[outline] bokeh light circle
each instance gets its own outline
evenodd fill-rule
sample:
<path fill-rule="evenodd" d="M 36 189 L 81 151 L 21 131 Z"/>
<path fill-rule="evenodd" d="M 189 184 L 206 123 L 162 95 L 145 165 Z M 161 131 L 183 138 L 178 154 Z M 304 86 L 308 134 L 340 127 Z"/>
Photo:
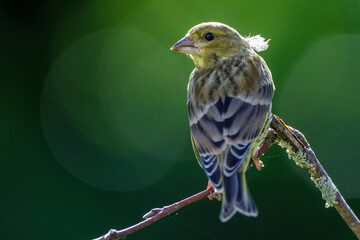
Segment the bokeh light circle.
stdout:
<path fill-rule="evenodd" d="M 285 83 L 276 92 L 276 100 L 274 104 L 278 115 L 282 117 L 286 123 L 298 129 L 304 133 L 320 161 L 343 194 L 348 197 L 360 197 L 360 189 L 357 185 L 360 181 L 360 162 L 358 158 L 358 149 L 360 130 L 360 96 L 359 92 L 360 86 L 360 35 L 334 35 L 313 44 L 303 55 L 289 72 Z M 295 170 L 303 176 L 308 177 L 302 170 Z"/>
<path fill-rule="evenodd" d="M 72 45 L 56 60 L 46 80 L 43 91 L 41 116 L 45 136 L 54 155 L 68 171 L 88 184 L 105 189 L 123 191 L 139 189 L 155 182 L 164 175 L 179 157 L 188 141 L 188 129 L 186 115 L 186 84 L 187 74 L 167 46 L 160 45 L 150 36 L 136 29 L 122 29 L 118 28 L 100 31 L 87 36 Z"/>

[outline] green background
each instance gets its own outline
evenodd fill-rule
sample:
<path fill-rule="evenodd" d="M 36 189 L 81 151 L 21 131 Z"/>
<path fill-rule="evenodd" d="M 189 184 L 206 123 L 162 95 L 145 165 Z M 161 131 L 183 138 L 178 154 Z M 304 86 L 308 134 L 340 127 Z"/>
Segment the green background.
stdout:
<path fill-rule="evenodd" d="M 317 1 L 309 0 L 209 1 L 8 1 L 0 3 L 0 88 L 1 94 L 0 137 L 0 239 L 91 239 L 104 234 L 111 228 L 121 229 L 140 221 L 142 215 L 152 208 L 167 205 L 205 189 L 207 178 L 196 161 L 191 147 L 186 109 L 186 89 L 188 77 L 194 66 L 190 58 L 168 50 L 193 26 L 204 21 L 219 21 L 232 26 L 245 36 L 258 34 L 271 39 L 269 49 L 261 53 L 272 72 L 276 88 L 273 104 L 273 112 L 283 118 L 285 122 L 303 132 L 323 165 L 356 214 L 360 215 L 360 164 L 358 151 L 360 128 L 360 0 L 339 0 Z M 306 171 L 297 167 L 277 145 L 263 156 L 265 167 L 260 173 L 253 168 L 248 171 L 248 183 L 259 210 L 258 218 L 247 218 L 237 213 L 226 225 L 219 221 L 220 202 L 201 200 L 132 235 L 128 239 L 356 239 L 334 208 L 326 209 L 319 191 L 313 186 Z"/>

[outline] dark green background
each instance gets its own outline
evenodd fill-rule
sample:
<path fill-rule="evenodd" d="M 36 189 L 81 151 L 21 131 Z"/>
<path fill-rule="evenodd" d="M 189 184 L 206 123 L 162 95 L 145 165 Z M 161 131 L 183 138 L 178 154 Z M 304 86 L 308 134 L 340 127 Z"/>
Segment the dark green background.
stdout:
<path fill-rule="evenodd" d="M 124 228 L 141 220 L 141 216 L 154 207 L 159 207 L 182 199 L 205 188 L 207 183 L 206 177 L 196 162 L 190 143 L 186 109 L 186 88 L 188 77 L 194 66 L 186 55 L 168 51 L 192 26 L 205 21 L 219 21 L 234 27 L 243 35 L 258 34 L 271 39 L 269 49 L 261 54 L 272 72 L 276 88 L 272 111 L 305 134 L 321 162 L 356 213 L 360 216 L 360 164 L 358 151 L 360 127 L 360 0 L 339 0 L 317 1 L 310 0 L 206 1 L 45 1 L 2 1 L 0 5 L 0 74 L 1 79 L 0 158 L 0 239 L 91 239 L 106 233 L 109 228 Z M 262 158 L 266 166 L 260 173 L 253 168 L 248 172 L 248 183 L 259 210 L 258 218 L 248 218 L 238 214 L 225 225 L 219 221 L 220 202 L 202 200 L 128 237 L 134 239 L 356 239 L 333 208 L 326 209 L 319 191 L 313 186 L 306 171 L 298 168 L 287 156 L 284 150 L 275 146 Z"/>

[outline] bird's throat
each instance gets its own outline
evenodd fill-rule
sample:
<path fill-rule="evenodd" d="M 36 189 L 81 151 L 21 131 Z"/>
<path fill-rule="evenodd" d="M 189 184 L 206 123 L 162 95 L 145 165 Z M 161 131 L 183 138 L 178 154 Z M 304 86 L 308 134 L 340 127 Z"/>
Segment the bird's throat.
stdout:
<path fill-rule="evenodd" d="M 198 55 L 192 54 L 190 55 L 193 60 L 196 67 L 199 68 L 203 68 L 205 64 L 204 60 Z"/>

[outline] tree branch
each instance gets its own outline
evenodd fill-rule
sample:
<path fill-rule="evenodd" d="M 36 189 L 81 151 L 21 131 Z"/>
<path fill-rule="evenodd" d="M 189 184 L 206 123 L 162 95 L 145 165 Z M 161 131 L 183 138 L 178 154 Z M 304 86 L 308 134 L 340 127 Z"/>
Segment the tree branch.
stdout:
<path fill-rule="evenodd" d="M 254 158 L 258 158 L 262 155 L 271 147 L 274 142 L 280 146 L 287 149 L 287 151 L 289 158 L 294 160 L 296 164 L 303 168 L 307 169 L 310 174 L 312 180 L 317 188 L 321 191 L 322 197 L 326 202 L 325 207 L 329 207 L 334 206 L 338 212 L 356 236 L 360 239 L 360 224 L 359 220 L 348 205 L 316 157 L 302 133 L 295 129 L 286 125 L 281 119 L 274 115 L 271 124 L 271 128 L 264 142 Z M 206 197 L 213 193 L 213 188 L 209 188 L 185 199 L 162 208 L 155 208 L 143 216 L 145 220 L 125 229 L 119 230 L 112 229 L 106 234 L 93 240 L 118 240 L 155 222 L 187 205 Z"/>
<path fill-rule="evenodd" d="M 329 176 L 318 160 L 302 133 L 295 129 L 286 125 L 281 119 L 276 116 L 274 116 L 271 123 L 271 128 L 274 129 L 278 136 L 276 142 L 281 146 L 287 148 L 287 151 L 289 158 L 294 160 L 296 164 L 305 169 L 310 173 L 311 179 L 315 184 L 316 187 L 321 191 L 322 197 L 326 202 L 325 207 L 329 207 L 334 206 L 337 211 L 353 232 L 360 240 L 360 221 L 350 208 Z"/>

